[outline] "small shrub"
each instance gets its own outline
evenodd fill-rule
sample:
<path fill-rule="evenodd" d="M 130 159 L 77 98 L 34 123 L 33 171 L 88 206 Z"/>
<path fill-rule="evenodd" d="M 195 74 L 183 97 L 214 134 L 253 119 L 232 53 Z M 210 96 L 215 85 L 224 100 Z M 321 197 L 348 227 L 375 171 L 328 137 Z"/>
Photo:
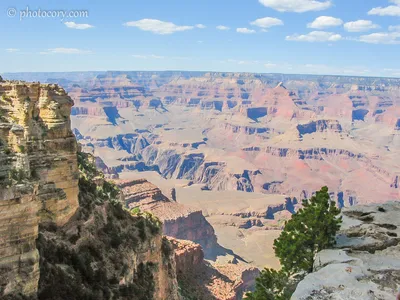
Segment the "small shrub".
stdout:
<path fill-rule="evenodd" d="M 172 255 L 173 251 L 172 245 L 171 244 L 168 239 L 164 236 L 162 239 L 162 243 L 161 248 L 163 256 L 164 259 L 166 260 Z"/>
<path fill-rule="evenodd" d="M 9 97 L 8 98 L 4 92 L 1 97 L 1 100 L 4 101 L 9 102 L 11 99 Z"/>
<path fill-rule="evenodd" d="M 35 179 L 39 179 L 39 175 L 36 169 L 31 169 L 31 178 Z"/>
<path fill-rule="evenodd" d="M 137 215 L 141 213 L 140 207 L 135 207 L 130 210 L 131 215 Z"/>
<path fill-rule="evenodd" d="M 23 169 L 19 168 L 19 169 L 14 168 L 10 170 L 10 179 L 17 181 L 19 183 L 21 183 L 24 179 L 28 179 L 27 178 L 26 174 Z"/>
<path fill-rule="evenodd" d="M 291 296 L 295 289 L 296 285 L 286 272 L 282 271 L 278 271 L 271 269 L 265 268 L 256 279 L 256 287 L 254 292 L 246 294 L 248 300 L 290 300 Z"/>
<path fill-rule="evenodd" d="M 25 150 L 25 146 L 21 145 L 18 145 L 19 152 L 21 153 L 25 153 L 26 149 Z"/>

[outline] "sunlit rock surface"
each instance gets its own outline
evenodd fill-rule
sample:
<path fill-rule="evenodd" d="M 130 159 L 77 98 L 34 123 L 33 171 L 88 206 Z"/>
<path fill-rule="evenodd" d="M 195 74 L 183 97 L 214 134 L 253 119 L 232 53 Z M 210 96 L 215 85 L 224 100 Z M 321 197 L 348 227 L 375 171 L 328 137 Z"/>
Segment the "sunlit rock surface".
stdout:
<path fill-rule="evenodd" d="M 317 254 L 314 265 L 314 272 L 308 275 L 301 281 L 291 299 L 395 299 L 400 285 L 400 218 L 400 202 L 391 202 L 381 205 L 359 206 L 343 210 L 343 223 L 341 231 L 337 238 L 336 249 L 324 250 Z"/>
<path fill-rule="evenodd" d="M 5 292 L 20 291 L 26 294 L 32 294 L 36 292 L 39 276 L 38 255 L 35 244 L 38 233 L 38 222 L 52 221 L 60 225 L 65 224 L 74 214 L 78 207 L 78 174 L 76 153 L 77 147 L 75 137 L 71 131 L 70 112 L 73 102 L 63 89 L 56 85 L 33 83 L 28 83 L 17 81 L 2 81 L 0 85 L 0 108 L 1 112 L 0 131 L 1 150 L 0 155 L 0 234 L 1 238 L 0 249 L 0 266 L 1 270 L 0 285 Z"/>

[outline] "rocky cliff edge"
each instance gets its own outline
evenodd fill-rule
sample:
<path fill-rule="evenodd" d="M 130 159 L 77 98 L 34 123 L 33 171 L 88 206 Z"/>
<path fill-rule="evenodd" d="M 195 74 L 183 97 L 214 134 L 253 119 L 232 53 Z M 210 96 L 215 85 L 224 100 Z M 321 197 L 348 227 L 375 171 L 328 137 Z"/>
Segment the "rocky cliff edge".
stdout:
<path fill-rule="evenodd" d="M 343 222 L 341 231 L 337 238 L 337 244 L 335 249 L 324 250 L 316 255 L 314 267 L 314 272 L 308 275 L 301 281 L 292 297 L 293 300 L 308 299 L 364 299 L 368 300 L 379 299 L 396 299 L 400 283 L 400 202 L 390 202 L 385 204 L 364 206 L 359 206 L 343 209 Z"/>

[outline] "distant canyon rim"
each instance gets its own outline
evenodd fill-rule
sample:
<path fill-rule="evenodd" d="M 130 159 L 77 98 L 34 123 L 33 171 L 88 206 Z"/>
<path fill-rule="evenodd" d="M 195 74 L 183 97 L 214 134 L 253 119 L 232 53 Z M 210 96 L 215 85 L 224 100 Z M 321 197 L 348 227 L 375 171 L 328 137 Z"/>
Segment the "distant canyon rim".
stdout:
<path fill-rule="evenodd" d="M 3 78 L 31 80 L 61 84 L 74 101 L 71 118 L 73 131 L 83 150 L 97 157 L 97 165 L 111 178 L 118 181 L 130 181 L 144 178 L 158 186 L 167 197 L 195 211 L 202 211 L 207 221 L 198 216 L 193 218 L 210 233 L 207 222 L 214 228 L 219 245 L 234 252 L 230 255 L 209 254 L 218 260 L 242 260 L 258 266 L 280 267 L 272 251 L 272 242 L 279 234 L 284 222 L 297 208 L 303 199 L 309 197 L 322 186 L 328 186 L 333 200 L 341 207 L 359 204 L 381 203 L 400 199 L 400 79 L 384 78 L 267 74 L 185 72 L 85 72 L 63 73 L 15 73 L 3 74 Z"/>

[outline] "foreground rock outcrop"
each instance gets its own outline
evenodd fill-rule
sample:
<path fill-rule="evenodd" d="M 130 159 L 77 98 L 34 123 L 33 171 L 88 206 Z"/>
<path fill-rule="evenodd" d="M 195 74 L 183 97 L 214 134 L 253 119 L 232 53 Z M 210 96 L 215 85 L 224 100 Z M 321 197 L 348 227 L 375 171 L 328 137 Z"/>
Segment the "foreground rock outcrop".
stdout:
<path fill-rule="evenodd" d="M 22 82 L 16 81 L 1 81 L 0 86 L 0 150 L 0 267 L 1 271 L 0 282 L 0 293 L 7 293 L 15 291 L 30 295 L 36 293 L 39 276 L 39 256 L 36 248 L 35 241 L 38 236 L 38 223 L 51 221 L 61 226 L 65 224 L 78 209 L 78 171 L 76 154 L 77 150 L 77 144 L 71 129 L 69 115 L 73 102 L 63 89 L 55 85 Z"/>
<path fill-rule="evenodd" d="M 298 285 L 291 299 L 389 299 L 395 299 L 400 285 L 400 202 L 390 202 L 382 205 L 358 206 L 343 210 L 343 222 L 341 231 L 337 238 L 337 244 L 336 249 L 325 250 L 318 253 L 315 259 L 314 272 L 306 276 Z"/>

